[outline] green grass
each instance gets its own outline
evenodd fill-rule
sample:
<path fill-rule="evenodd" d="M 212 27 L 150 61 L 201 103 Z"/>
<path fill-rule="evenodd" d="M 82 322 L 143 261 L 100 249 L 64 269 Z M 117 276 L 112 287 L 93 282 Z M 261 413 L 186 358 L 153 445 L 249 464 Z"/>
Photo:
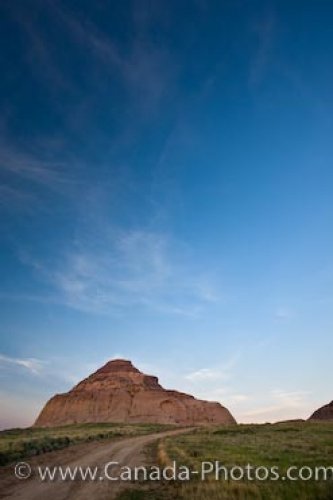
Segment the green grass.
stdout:
<path fill-rule="evenodd" d="M 13 429 L 0 432 L 0 465 L 5 465 L 23 458 L 36 455 L 50 451 L 61 449 L 71 445 L 95 440 L 110 439 L 118 437 L 136 436 L 165 430 L 172 427 L 154 424 L 124 424 L 100 423 L 98 424 L 78 424 L 58 427 L 44 428 Z"/>
<path fill-rule="evenodd" d="M 184 465 L 200 470 L 201 462 L 217 460 L 227 467 L 248 465 L 272 467 L 279 466 L 280 475 L 284 475 L 288 467 L 293 466 L 302 467 L 333 466 L 333 423 L 317 423 L 299 422 L 270 425 L 244 425 L 195 430 L 191 433 L 167 438 L 163 442 L 163 457 L 171 461 L 176 460 L 179 465 Z M 232 500 L 236 499 L 285 500 L 333 500 L 333 476 L 329 480 L 318 482 L 312 480 L 308 481 L 245 481 L 216 481 L 211 478 L 205 481 L 193 479 L 188 482 L 163 482 L 158 485 L 150 484 L 150 491 L 134 490 L 122 493 L 121 500 L 171 500 L 175 499 L 186 500 Z M 155 463 L 161 451 L 161 444 L 151 455 L 155 455 Z"/>

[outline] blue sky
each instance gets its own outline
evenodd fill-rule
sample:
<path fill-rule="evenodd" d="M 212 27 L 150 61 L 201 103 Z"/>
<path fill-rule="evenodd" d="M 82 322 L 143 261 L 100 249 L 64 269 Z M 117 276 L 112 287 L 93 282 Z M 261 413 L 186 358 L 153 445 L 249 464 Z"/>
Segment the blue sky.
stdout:
<path fill-rule="evenodd" d="M 315 409 L 332 399 L 332 347 L 333 219 L 332 118 L 333 58 L 332 3 L 324 0 L 298 2 L 282 1 L 131 1 L 115 2 L 16 0 L 1 3 L 0 159 L 1 239 L 1 313 L 0 386 L 2 427 L 31 424 L 46 399 L 56 392 L 62 392 L 112 357 L 128 357 L 141 369 L 159 376 L 162 385 L 226 404 L 240 422 L 306 417 Z"/>

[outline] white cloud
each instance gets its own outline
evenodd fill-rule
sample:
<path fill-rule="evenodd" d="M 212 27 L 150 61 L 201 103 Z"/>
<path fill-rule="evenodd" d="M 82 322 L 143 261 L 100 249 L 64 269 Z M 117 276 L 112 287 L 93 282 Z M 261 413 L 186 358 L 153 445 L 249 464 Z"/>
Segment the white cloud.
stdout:
<path fill-rule="evenodd" d="M 17 144 L 13 141 L 5 140 L 0 140 L 0 173 L 4 174 L 4 180 L 0 188 L 1 204 L 9 210 L 23 210 L 32 214 L 38 209 L 45 210 L 47 193 L 50 191 L 72 203 L 76 203 L 79 194 L 86 188 L 83 176 L 78 174 L 84 169 L 78 162 L 60 155 L 56 151 L 50 152 L 46 139 L 44 144 L 32 141 L 28 147 Z M 35 191 L 35 187 L 39 189 L 38 197 Z"/>
<path fill-rule="evenodd" d="M 230 378 L 231 372 L 238 360 L 240 356 L 239 351 L 227 360 L 218 366 L 211 368 L 201 368 L 185 375 L 185 379 L 191 382 L 218 382 L 223 381 Z"/>
<path fill-rule="evenodd" d="M 272 397 L 277 400 L 289 407 L 298 407 L 303 405 L 305 397 L 310 393 L 307 391 L 286 391 L 278 389 L 276 389 L 272 391 Z"/>
<path fill-rule="evenodd" d="M 280 319 L 291 319 L 294 315 L 293 311 L 290 308 L 281 306 L 277 308 L 275 312 L 275 316 Z"/>
<path fill-rule="evenodd" d="M 234 414 L 234 410 L 241 406 L 250 399 L 250 396 L 238 392 L 233 386 L 233 382 L 236 378 L 235 373 L 235 369 L 242 353 L 237 352 L 228 359 L 215 366 L 209 368 L 207 367 L 198 369 L 184 375 L 183 381 L 178 381 L 178 386 L 181 385 L 181 389 L 191 394 L 200 399 L 219 402 L 230 409 Z"/>
<path fill-rule="evenodd" d="M 174 61 L 167 49 L 151 42 L 145 37 L 133 35 L 127 51 L 121 51 L 119 46 L 108 36 L 99 29 L 97 25 L 87 19 L 81 20 L 79 16 L 73 16 L 68 9 L 52 5 L 53 14 L 61 21 L 62 26 L 66 26 L 71 37 L 86 50 L 86 55 L 93 57 L 93 63 L 102 68 L 105 73 L 111 72 L 113 79 L 116 74 L 126 86 L 135 103 L 146 111 L 154 111 L 165 96 L 170 94 L 177 71 Z"/>
<path fill-rule="evenodd" d="M 243 422 L 256 422 L 260 423 L 265 422 L 274 422 L 280 420 L 296 419 L 301 418 L 306 418 L 310 415 L 313 405 L 313 401 L 310 401 L 310 393 L 307 391 L 286 391 L 278 389 L 274 389 L 267 395 L 266 404 L 257 399 L 253 402 L 257 404 L 255 408 L 252 402 L 252 408 L 242 413 L 241 417 L 240 417 Z"/>
<path fill-rule="evenodd" d="M 211 381 L 222 380 L 226 378 L 228 376 L 226 372 L 215 370 L 208 368 L 203 368 L 196 371 L 190 373 L 185 376 L 185 378 L 191 382 Z"/>
<path fill-rule="evenodd" d="M 65 163 L 61 162 L 35 156 L 30 152 L 19 149 L 10 144 L 6 144 L 0 143 L 0 170 L 8 172 L 12 174 L 32 181 L 42 185 L 47 186 L 52 189 L 57 189 L 68 182 L 68 178 L 64 172 Z"/>
<path fill-rule="evenodd" d="M 160 313 L 193 316 L 198 315 L 202 308 L 217 301 L 217 293 L 204 275 L 192 268 L 181 256 L 177 243 L 164 233 L 139 229 L 122 231 L 105 226 L 103 234 L 93 234 L 91 238 L 92 245 L 83 239 L 61 255 L 56 256 L 52 262 L 44 262 L 21 252 L 21 261 L 29 265 L 50 284 L 56 292 L 59 300 L 68 306 L 89 312 L 119 314 L 126 307 L 141 307 Z M 210 293 L 206 292 L 210 286 Z"/>
<path fill-rule="evenodd" d="M 43 366 L 44 362 L 35 358 L 15 358 L 6 356 L 2 354 L 0 354 L 0 366 L 13 366 L 23 367 L 29 371 L 34 374 L 39 374 Z"/>

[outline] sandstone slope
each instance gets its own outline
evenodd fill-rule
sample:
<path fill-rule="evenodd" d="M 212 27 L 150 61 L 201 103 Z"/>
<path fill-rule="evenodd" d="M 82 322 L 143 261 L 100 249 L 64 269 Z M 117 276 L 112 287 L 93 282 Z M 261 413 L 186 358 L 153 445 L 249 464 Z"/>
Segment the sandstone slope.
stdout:
<path fill-rule="evenodd" d="M 77 423 L 102 422 L 155 423 L 189 425 L 216 424 L 226 424 L 235 423 L 234 418 L 227 409 L 218 403 L 199 400 L 190 395 L 170 390 L 165 390 L 159 383 L 157 377 L 146 375 L 134 367 L 130 361 L 122 360 L 112 360 L 66 393 L 56 395 L 48 401 L 35 422 L 35 426 L 44 427 Z"/>

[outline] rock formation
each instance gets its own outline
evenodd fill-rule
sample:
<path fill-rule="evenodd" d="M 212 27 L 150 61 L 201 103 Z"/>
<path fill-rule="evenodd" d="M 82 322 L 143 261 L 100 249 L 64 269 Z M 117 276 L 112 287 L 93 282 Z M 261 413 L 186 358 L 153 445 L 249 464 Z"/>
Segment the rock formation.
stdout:
<path fill-rule="evenodd" d="M 333 401 L 328 404 L 322 407 L 317 410 L 310 416 L 309 420 L 327 420 L 325 421 L 333 420 Z"/>
<path fill-rule="evenodd" d="M 157 377 L 145 375 L 135 368 L 130 361 L 122 360 L 112 360 L 66 393 L 56 395 L 49 400 L 41 412 L 35 423 L 35 426 L 44 427 L 78 423 L 101 422 L 153 423 L 189 425 L 214 424 L 229 424 L 236 422 L 228 410 L 216 402 L 201 401 L 189 395 L 171 390 L 165 390 L 159 383 Z"/>

